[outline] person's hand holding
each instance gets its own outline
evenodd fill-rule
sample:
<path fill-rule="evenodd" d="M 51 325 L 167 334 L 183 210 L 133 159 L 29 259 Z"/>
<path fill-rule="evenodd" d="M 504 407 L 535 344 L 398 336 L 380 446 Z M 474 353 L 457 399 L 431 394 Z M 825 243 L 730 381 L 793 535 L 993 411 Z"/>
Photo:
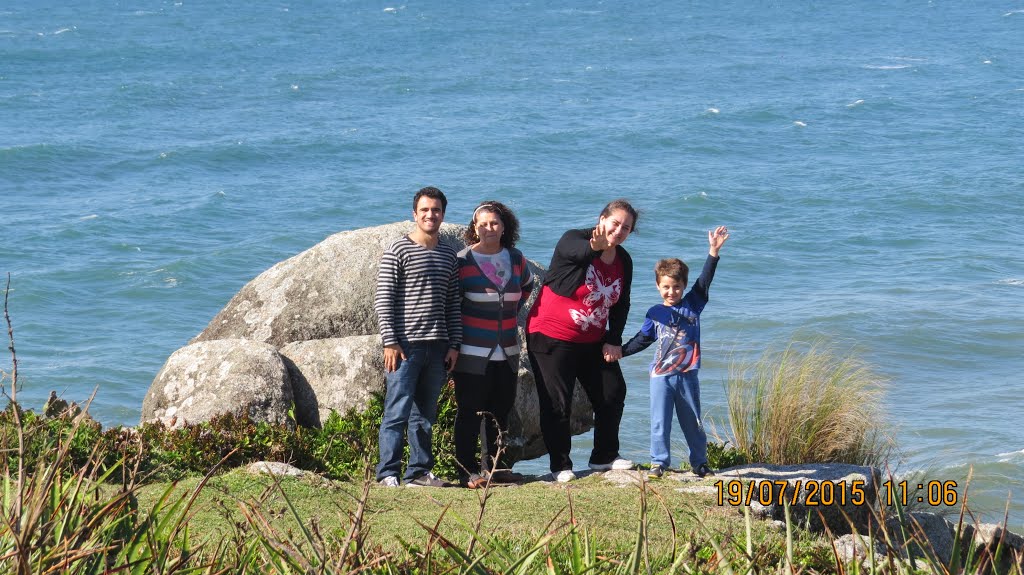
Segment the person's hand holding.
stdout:
<path fill-rule="evenodd" d="M 606 362 L 610 363 L 615 362 L 622 358 L 622 348 L 619 346 L 608 344 L 604 344 L 602 348 L 603 356 Z"/>
<path fill-rule="evenodd" d="M 446 371 L 451 372 L 456 364 L 459 353 L 459 351 L 455 349 L 449 349 L 446 355 L 445 360 L 445 364 Z"/>
<path fill-rule="evenodd" d="M 395 344 L 385 346 L 383 351 L 385 372 L 390 373 L 397 370 L 400 360 L 405 360 L 406 357 L 400 345 Z"/>
<path fill-rule="evenodd" d="M 708 230 L 708 239 L 710 247 L 709 254 L 714 257 L 718 257 L 720 249 L 725 242 L 729 237 L 728 229 L 724 226 L 719 226 L 714 230 Z"/>
<path fill-rule="evenodd" d="M 605 228 L 604 224 L 600 223 L 594 228 L 590 242 L 590 246 L 593 251 L 602 251 L 608 248 L 610 245 L 606 236 Z"/>

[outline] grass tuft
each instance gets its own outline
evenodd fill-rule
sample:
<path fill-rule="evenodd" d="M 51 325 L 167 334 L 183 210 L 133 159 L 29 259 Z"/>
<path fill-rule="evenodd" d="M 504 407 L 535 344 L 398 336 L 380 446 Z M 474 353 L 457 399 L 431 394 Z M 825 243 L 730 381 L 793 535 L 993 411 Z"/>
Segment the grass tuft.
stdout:
<path fill-rule="evenodd" d="M 820 342 L 802 346 L 794 341 L 780 353 L 767 351 L 754 363 L 733 366 L 727 384 L 729 422 L 735 445 L 752 460 L 771 464 L 826 463 L 845 463 L 883 467 L 893 452 L 895 444 L 883 413 L 884 380 L 856 358 L 841 356 Z"/>

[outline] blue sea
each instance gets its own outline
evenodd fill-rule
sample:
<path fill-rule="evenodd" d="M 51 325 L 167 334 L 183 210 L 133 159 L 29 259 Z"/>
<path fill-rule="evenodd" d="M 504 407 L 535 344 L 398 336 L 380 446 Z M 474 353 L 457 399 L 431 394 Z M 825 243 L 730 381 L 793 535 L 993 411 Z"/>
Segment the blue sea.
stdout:
<path fill-rule="evenodd" d="M 899 470 L 928 469 L 933 478 L 961 481 L 972 472 L 971 503 L 987 521 L 1001 519 L 1008 500 L 1012 529 L 1024 530 L 1024 93 L 1024 0 L 850 2 L 372 1 L 251 2 L 16 0 L 0 4 L 0 270 L 10 275 L 9 311 L 14 328 L 22 402 L 38 408 L 51 389 L 80 402 L 96 392 L 90 411 L 105 424 L 137 424 L 145 391 L 166 358 L 204 328 L 235 292 L 262 271 L 340 231 L 410 218 L 410 196 L 423 185 L 437 185 L 449 195 L 448 221 L 466 224 L 477 201 L 496 198 L 513 206 L 522 221 L 522 250 L 545 266 L 562 230 L 592 224 L 604 202 L 624 195 L 642 210 L 638 233 L 626 242 L 637 263 L 630 333 L 659 298 L 647 271 L 660 257 L 677 256 L 699 266 L 706 253 L 706 230 L 723 223 L 731 230 L 704 315 L 703 401 L 709 420 L 725 421 L 723 386 L 731 365 L 796 340 L 822 339 L 869 364 L 888 381 L 885 406 L 904 456 Z M 622 434 L 623 454 L 643 463 L 648 458 L 646 356 L 625 361 L 630 388 Z M 585 466 L 587 437 L 575 440 L 577 467 Z M 525 471 L 547 469 L 543 460 L 519 464 Z M 683 460 L 684 445 L 677 432 L 674 460 Z"/>

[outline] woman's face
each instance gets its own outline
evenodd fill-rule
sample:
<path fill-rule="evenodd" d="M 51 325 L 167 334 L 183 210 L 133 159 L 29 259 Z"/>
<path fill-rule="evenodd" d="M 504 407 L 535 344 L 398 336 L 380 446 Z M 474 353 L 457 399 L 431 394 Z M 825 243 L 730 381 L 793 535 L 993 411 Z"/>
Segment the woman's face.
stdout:
<path fill-rule="evenodd" d="M 478 213 L 475 219 L 474 227 L 481 244 L 486 247 L 495 248 L 500 246 L 501 238 L 504 231 L 504 224 L 497 213 L 481 210 Z"/>
<path fill-rule="evenodd" d="M 614 209 L 609 215 L 601 217 L 599 221 L 604 227 L 605 235 L 611 247 L 621 244 L 629 235 L 633 228 L 633 217 L 626 211 L 622 209 Z"/>

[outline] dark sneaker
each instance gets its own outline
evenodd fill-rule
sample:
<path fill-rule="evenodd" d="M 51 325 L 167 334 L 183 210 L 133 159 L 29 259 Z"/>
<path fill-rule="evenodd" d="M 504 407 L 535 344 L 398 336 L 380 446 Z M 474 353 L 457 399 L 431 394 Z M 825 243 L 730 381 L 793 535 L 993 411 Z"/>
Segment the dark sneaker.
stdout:
<path fill-rule="evenodd" d="M 660 464 L 653 464 L 647 474 L 648 478 L 661 478 L 664 474 L 665 470 Z"/>
<path fill-rule="evenodd" d="M 525 476 L 519 473 L 514 472 L 509 469 L 499 469 L 490 474 L 490 478 L 493 483 L 517 483 L 524 480 Z"/>
<path fill-rule="evenodd" d="M 474 473 L 465 478 L 461 482 L 462 486 L 469 489 L 479 489 L 484 487 L 487 483 L 486 478 Z"/>
<path fill-rule="evenodd" d="M 448 487 L 450 484 L 438 478 L 428 471 L 427 473 L 411 480 L 406 483 L 406 487 Z"/>
<path fill-rule="evenodd" d="M 709 467 L 707 463 L 704 463 L 697 467 L 694 471 L 695 474 L 702 478 L 711 475 L 711 476 L 715 475 L 714 471 Z"/>

